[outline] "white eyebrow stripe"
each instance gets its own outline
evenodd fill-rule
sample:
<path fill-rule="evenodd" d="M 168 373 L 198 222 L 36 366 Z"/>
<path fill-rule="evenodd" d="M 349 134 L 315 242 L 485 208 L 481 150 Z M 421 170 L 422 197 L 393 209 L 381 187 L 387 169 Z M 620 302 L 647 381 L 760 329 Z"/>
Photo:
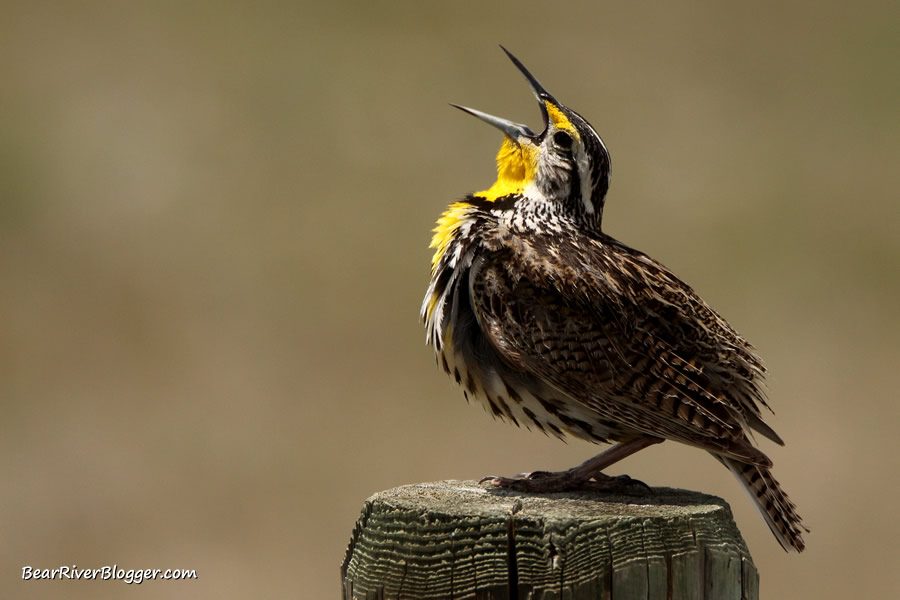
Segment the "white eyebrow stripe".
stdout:
<path fill-rule="evenodd" d="M 587 214 L 593 214 L 595 210 L 591 197 L 592 195 L 592 187 L 591 168 L 586 153 L 583 148 L 578 152 L 577 165 L 579 174 L 581 189 L 581 197 Z"/>

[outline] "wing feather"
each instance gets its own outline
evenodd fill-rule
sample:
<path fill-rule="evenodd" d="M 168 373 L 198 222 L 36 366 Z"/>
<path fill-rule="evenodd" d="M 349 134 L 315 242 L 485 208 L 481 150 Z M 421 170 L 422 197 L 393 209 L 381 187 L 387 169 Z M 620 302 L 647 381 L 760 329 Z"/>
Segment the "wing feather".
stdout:
<path fill-rule="evenodd" d="M 755 399 L 763 400 L 755 380 L 765 369 L 748 344 L 686 285 L 655 261 L 610 239 L 596 241 L 584 249 L 558 239 L 539 237 L 527 240 L 510 236 L 494 240 L 494 257 L 489 261 L 477 260 L 470 272 L 470 297 L 477 320 L 495 350 L 511 367 L 534 374 L 597 412 L 601 418 L 622 423 L 630 431 L 673 439 L 757 464 L 769 464 L 769 460 L 748 441 L 745 426 L 761 423 Z M 739 394 L 727 388 L 737 382 L 750 390 Z"/>

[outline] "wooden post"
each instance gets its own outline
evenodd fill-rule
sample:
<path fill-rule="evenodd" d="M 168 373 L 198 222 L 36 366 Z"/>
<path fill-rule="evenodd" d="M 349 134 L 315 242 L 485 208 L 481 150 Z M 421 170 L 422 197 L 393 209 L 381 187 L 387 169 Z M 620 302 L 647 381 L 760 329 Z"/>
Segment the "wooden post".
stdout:
<path fill-rule="evenodd" d="M 726 502 L 716 497 L 678 489 L 656 488 L 641 496 L 614 496 L 596 491 L 538 495 L 488 489 L 472 481 L 445 481 L 404 486 L 381 492 L 367 500 L 354 530 L 341 570 L 343 599 L 569 599 L 758 600 L 758 574 Z"/>

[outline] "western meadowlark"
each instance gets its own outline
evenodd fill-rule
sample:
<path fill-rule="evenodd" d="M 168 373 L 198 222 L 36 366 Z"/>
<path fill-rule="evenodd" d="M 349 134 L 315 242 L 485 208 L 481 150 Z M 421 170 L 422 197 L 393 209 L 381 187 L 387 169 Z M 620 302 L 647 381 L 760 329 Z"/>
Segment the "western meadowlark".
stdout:
<path fill-rule="evenodd" d="M 802 520 L 771 472 L 772 461 L 755 447 L 748 434 L 752 430 L 783 446 L 781 438 L 762 420 L 764 365 L 751 346 L 688 286 L 657 261 L 603 233 L 600 223 L 610 179 L 610 156 L 601 138 L 584 118 L 555 99 L 506 48 L 502 49 L 525 76 L 540 106 L 545 130 L 536 134 L 526 126 L 454 104 L 505 133 L 497 158 L 497 181 L 489 188 L 449 205 L 434 228 L 431 278 L 421 310 L 428 337 L 441 367 L 461 385 L 467 398 L 478 398 L 496 417 L 562 437 L 567 434 L 597 443 L 618 443 L 581 465 L 558 473 L 538 472 L 516 478 L 486 477 L 493 485 L 533 491 L 564 490 L 613 480 L 600 471 L 636 451 L 669 439 L 707 450 L 738 477 L 784 549 L 803 551 Z"/>

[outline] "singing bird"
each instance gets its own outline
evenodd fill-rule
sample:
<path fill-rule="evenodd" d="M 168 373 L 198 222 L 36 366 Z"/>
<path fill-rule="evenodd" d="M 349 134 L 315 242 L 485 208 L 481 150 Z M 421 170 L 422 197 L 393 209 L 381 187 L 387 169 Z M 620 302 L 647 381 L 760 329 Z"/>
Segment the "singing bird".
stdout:
<path fill-rule="evenodd" d="M 537 134 L 524 125 L 461 106 L 453 105 L 504 132 L 497 160 L 497 181 L 490 187 L 451 204 L 437 222 L 431 245 L 435 250 L 421 315 L 440 366 L 463 387 L 465 396 L 479 400 L 498 418 L 533 427 L 561 438 L 567 435 L 613 446 L 577 467 L 557 473 L 538 472 L 517 478 L 487 477 L 491 485 L 537 492 L 577 489 L 587 483 L 611 480 L 601 470 L 632 453 L 665 440 L 673 440 L 708 451 L 738 477 L 783 548 L 802 552 L 804 526 L 793 504 L 771 473 L 772 462 L 750 439 L 751 430 L 783 446 L 783 440 L 763 420 L 765 367 L 751 345 L 694 291 L 659 262 L 602 232 L 602 216 L 611 174 L 610 155 L 599 135 L 584 118 L 555 99 L 506 48 L 502 49 L 526 78 L 540 107 L 545 129 Z"/>

